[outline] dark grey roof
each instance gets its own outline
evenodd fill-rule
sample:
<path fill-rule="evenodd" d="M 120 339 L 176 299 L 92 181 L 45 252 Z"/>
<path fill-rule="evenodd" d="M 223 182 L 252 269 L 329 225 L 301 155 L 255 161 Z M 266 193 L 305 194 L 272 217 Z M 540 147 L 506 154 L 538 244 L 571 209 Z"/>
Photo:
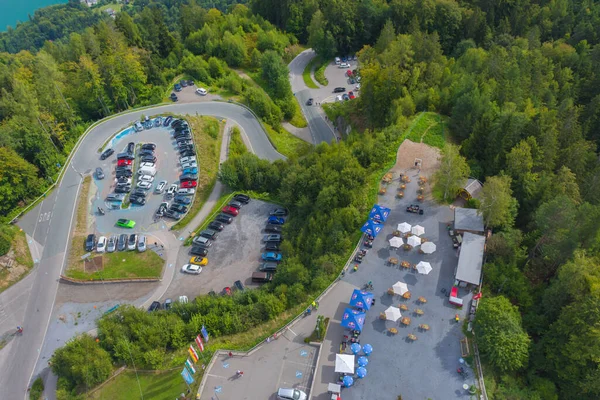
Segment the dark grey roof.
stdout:
<path fill-rule="evenodd" d="M 457 207 L 454 211 L 455 216 L 454 225 L 455 230 L 460 230 L 478 232 L 484 232 L 483 217 L 479 213 L 477 209 L 469 209 Z"/>

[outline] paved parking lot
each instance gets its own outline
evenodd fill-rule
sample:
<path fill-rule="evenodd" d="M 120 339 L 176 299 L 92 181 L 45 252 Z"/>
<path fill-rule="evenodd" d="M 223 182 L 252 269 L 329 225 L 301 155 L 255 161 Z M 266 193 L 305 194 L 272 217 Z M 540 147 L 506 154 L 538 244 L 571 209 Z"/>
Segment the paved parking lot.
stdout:
<path fill-rule="evenodd" d="M 342 280 L 351 284 L 338 307 L 333 312 L 333 321 L 330 327 L 317 372 L 317 380 L 313 397 L 320 400 L 327 400 L 326 386 L 328 382 L 333 382 L 336 377 L 332 367 L 327 365 L 327 357 L 331 358 L 338 349 L 343 331 L 340 325 L 341 317 L 354 287 L 361 287 L 370 280 L 373 284 L 376 303 L 366 314 L 366 321 L 360 338 L 361 344 L 371 344 L 374 349 L 367 367 L 368 375 L 365 379 L 357 380 L 354 386 L 343 391 L 343 398 L 347 400 L 370 399 L 394 399 L 399 395 L 406 399 L 435 399 L 468 398 L 468 394 L 461 388 L 464 383 L 473 384 L 473 372 L 466 382 L 457 374 L 458 360 L 461 356 L 460 345 L 462 323 L 458 325 L 452 317 L 458 312 L 463 322 L 468 308 L 458 310 L 450 304 L 442 289 L 449 290 L 454 280 L 454 272 L 458 258 L 446 229 L 446 223 L 453 220 L 452 210 L 448 207 L 425 202 L 425 215 L 409 214 L 404 209 L 416 198 L 417 178 L 416 174 L 405 190 L 405 200 L 394 199 L 395 189 L 380 197 L 379 203 L 392 209 L 389 219 L 356 272 L 348 272 Z M 388 242 L 397 224 L 405 221 L 412 225 L 419 224 L 425 228 L 424 236 L 437 245 L 437 251 L 430 255 L 420 254 L 416 251 L 390 250 Z M 424 275 L 387 265 L 386 261 L 391 256 L 414 264 L 420 261 L 429 261 L 433 269 L 430 274 Z M 407 328 L 397 322 L 379 320 L 379 315 L 391 305 L 397 306 L 403 303 L 410 309 L 402 314 L 413 319 Z M 389 296 L 386 290 L 399 280 L 407 283 L 413 299 L 404 301 L 397 296 Z M 388 335 L 387 328 L 396 327 L 400 333 L 394 336 Z M 426 333 L 418 329 L 418 324 L 428 324 L 431 329 Z M 460 296 L 469 305 L 470 295 L 461 290 Z M 420 295 L 427 299 L 427 304 L 418 304 L 417 299 Z M 418 339 L 413 342 L 407 339 L 407 334 L 415 334 Z M 413 311 L 417 308 L 423 309 L 424 315 L 416 316 Z"/>
<path fill-rule="evenodd" d="M 175 298 L 182 294 L 187 296 L 191 299 L 201 293 L 207 293 L 212 290 L 218 293 L 225 287 L 232 287 L 234 282 L 239 279 L 246 286 L 255 287 L 250 280 L 251 273 L 256 271 L 260 263 L 263 243 L 262 239 L 265 234 L 263 230 L 270 211 L 277 206 L 262 201 L 252 199 L 250 203 L 242 207 L 238 216 L 219 233 L 219 237 L 213 243 L 208 254 L 209 263 L 198 276 L 181 273 L 176 273 L 175 278 L 163 298 Z M 189 253 L 190 247 L 181 247 L 178 258 L 178 263 L 174 268 L 180 269 L 182 265 L 188 263 L 191 257 Z"/>

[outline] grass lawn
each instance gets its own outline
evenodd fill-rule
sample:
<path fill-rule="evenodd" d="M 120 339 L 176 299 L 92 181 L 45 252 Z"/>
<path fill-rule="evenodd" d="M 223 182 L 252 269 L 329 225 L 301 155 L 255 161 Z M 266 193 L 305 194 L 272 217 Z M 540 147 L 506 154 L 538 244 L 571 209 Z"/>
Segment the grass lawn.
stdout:
<path fill-rule="evenodd" d="M 445 138 L 448 132 L 446 119 L 438 114 L 431 112 L 421 112 L 411 124 L 407 130 L 406 135 L 406 139 L 409 139 L 414 142 L 421 143 L 421 142 L 434 147 L 443 148 L 445 143 Z"/>
<path fill-rule="evenodd" d="M 148 250 L 142 253 L 135 251 L 131 251 L 108 253 L 103 254 L 103 270 L 99 272 L 88 273 L 83 270 L 83 261 L 80 261 L 80 268 L 68 271 L 68 276 L 73 278 L 85 280 L 115 279 L 124 278 L 160 278 L 162 270 L 165 261 L 160 256 L 153 251 Z"/>
<path fill-rule="evenodd" d="M 88 233 L 87 230 L 87 225 L 88 197 L 92 179 L 91 176 L 86 176 L 83 181 L 80 190 L 77 203 L 75 227 L 71 240 L 68 257 L 68 264 L 66 272 L 66 276 L 71 276 L 70 273 L 79 269 L 83 270 L 83 263 L 80 258 L 85 254 L 85 240 Z"/>
<path fill-rule="evenodd" d="M 86 399 L 103 400 L 124 400 L 137 399 L 141 398 L 140 393 L 140 385 L 144 399 L 161 400 L 169 400 L 176 399 L 181 392 L 185 393 L 187 389 L 186 385 L 180 374 L 182 368 L 178 368 L 174 370 L 161 373 L 148 373 L 138 372 L 137 377 L 134 371 L 124 371 L 97 391 L 86 395 Z"/>
<path fill-rule="evenodd" d="M 173 226 L 173 230 L 179 229 L 185 226 L 194 218 L 208 198 L 216 182 L 219 166 L 221 142 L 223 135 L 224 123 L 219 122 L 216 118 L 204 116 L 186 116 L 180 118 L 185 118 L 189 124 L 194 137 L 199 168 L 198 178 L 198 184 L 193 202 L 187 214 Z"/>
<path fill-rule="evenodd" d="M 237 126 L 232 129 L 230 137 L 229 148 L 229 152 L 228 154 L 229 158 L 241 155 L 248 152 L 248 151 L 241 137 L 241 132 Z"/>
<path fill-rule="evenodd" d="M 115 12 L 116 13 L 120 12 L 123 6 L 123 4 L 121 3 L 109 3 L 98 8 L 99 11 L 104 11 L 109 8 L 112 8 Z"/>
<path fill-rule="evenodd" d="M 329 62 L 326 60 L 321 60 L 320 57 L 317 62 L 314 75 L 317 82 L 323 86 L 327 86 L 328 84 L 328 80 L 325 76 L 325 70 Z"/>
<path fill-rule="evenodd" d="M 281 128 L 279 132 L 275 130 L 267 124 L 264 124 L 269 138 L 278 152 L 289 158 L 295 156 L 301 156 L 306 154 L 313 146 L 299 138 L 282 128 Z"/>
<path fill-rule="evenodd" d="M 303 72 L 303 79 L 306 86 L 313 89 L 317 89 L 319 88 L 313 81 L 311 76 L 311 72 L 316 63 L 317 57 L 315 57 L 307 64 Z"/>

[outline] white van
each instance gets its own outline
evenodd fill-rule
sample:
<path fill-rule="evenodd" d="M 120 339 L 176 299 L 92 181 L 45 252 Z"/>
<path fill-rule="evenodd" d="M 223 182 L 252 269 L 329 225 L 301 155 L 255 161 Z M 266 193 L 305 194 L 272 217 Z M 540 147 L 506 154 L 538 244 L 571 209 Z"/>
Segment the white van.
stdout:
<path fill-rule="evenodd" d="M 143 166 L 137 172 L 139 176 L 146 175 L 155 176 L 156 172 L 156 167 L 144 166 Z"/>
<path fill-rule="evenodd" d="M 193 195 L 195 192 L 195 188 L 182 188 L 177 191 L 177 194 L 182 195 Z"/>
<path fill-rule="evenodd" d="M 339 57 L 335 57 L 335 64 L 338 65 L 341 63 L 341 59 Z"/>
<path fill-rule="evenodd" d="M 335 102 L 342 102 L 343 100 L 342 96 L 341 95 L 337 95 L 335 100 L 337 101 Z"/>

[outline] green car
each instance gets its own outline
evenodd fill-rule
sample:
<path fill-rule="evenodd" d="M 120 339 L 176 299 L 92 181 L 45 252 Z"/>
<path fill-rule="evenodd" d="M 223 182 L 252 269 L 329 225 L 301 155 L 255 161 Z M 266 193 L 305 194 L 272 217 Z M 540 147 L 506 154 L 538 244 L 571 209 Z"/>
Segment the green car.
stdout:
<path fill-rule="evenodd" d="M 136 224 L 136 222 L 132 220 L 124 219 L 118 219 L 117 223 L 116 224 L 117 226 L 127 228 L 134 228 Z"/>

